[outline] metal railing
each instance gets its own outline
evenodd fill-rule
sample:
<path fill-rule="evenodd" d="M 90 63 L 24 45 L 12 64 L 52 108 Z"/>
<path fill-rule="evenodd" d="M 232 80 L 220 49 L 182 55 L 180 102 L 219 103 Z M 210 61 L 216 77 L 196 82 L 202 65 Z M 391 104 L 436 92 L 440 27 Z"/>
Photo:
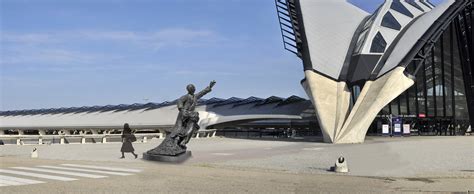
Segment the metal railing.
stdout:
<path fill-rule="evenodd" d="M 0 141 L 6 144 L 28 145 L 29 144 L 66 144 L 75 143 L 79 144 L 94 143 L 102 143 L 117 142 L 121 142 L 121 134 L 66 134 L 44 135 L 18 135 L 16 134 L 8 135 L 0 135 Z M 146 143 L 149 139 L 156 138 L 162 139 L 167 135 L 164 133 L 136 133 L 134 134 L 137 138 L 137 142 Z M 214 137 L 216 130 L 212 129 L 210 130 L 201 130 L 196 132 L 192 137 L 197 138 Z"/>
<path fill-rule="evenodd" d="M 301 39 L 301 35 L 299 31 L 298 20 L 297 14 L 296 7 L 293 0 L 275 0 L 276 9 L 279 22 L 282 36 L 283 43 L 285 50 L 289 51 L 301 58 L 302 56 L 300 51 Z"/>

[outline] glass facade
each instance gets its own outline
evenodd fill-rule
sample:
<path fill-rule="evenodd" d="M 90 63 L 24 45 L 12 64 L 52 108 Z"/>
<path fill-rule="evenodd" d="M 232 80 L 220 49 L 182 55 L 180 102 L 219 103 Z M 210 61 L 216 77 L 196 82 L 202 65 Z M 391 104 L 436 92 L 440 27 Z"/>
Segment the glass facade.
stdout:
<path fill-rule="evenodd" d="M 371 47 L 370 52 L 375 53 L 382 53 L 384 52 L 387 45 L 386 41 L 385 40 L 381 34 L 382 33 L 378 32 L 377 33 L 372 42 L 372 43 Z"/>
<path fill-rule="evenodd" d="M 463 48 L 459 36 L 459 30 L 454 21 L 441 35 L 439 39 L 433 46 L 427 45 L 418 53 L 426 59 L 421 62 L 414 60 L 407 67 L 406 72 L 416 77 L 414 85 L 391 102 L 382 110 L 372 126 L 369 133 L 380 133 L 379 124 L 389 124 L 389 117 L 401 117 L 405 124 L 410 124 L 412 128 L 416 128 L 419 134 L 425 134 L 451 135 L 462 134 L 469 124 L 469 111 L 467 95 L 465 86 L 466 74 L 462 72 L 466 67 L 460 48 Z"/>
<path fill-rule="evenodd" d="M 391 9 L 392 9 L 396 11 L 409 17 L 413 18 L 415 16 L 399 1 L 401 0 L 394 0 L 391 5 Z"/>
<path fill-rule="evenodd" d="M 399 30 L 401 29 L 401 25 L 400 24 L 390 12 L 387 12 L 384 16 L 382 20 L 382 21 L 381 25 L 385 27 L 390 28 L 395 30 Z"/>
<path fill-rule="evenodd" d="M 415 1 L 416 0 L 406 0 L 407 4 L 408 2 L 409 4 L 423 12 L 426 11 L 418 5 Z"/>

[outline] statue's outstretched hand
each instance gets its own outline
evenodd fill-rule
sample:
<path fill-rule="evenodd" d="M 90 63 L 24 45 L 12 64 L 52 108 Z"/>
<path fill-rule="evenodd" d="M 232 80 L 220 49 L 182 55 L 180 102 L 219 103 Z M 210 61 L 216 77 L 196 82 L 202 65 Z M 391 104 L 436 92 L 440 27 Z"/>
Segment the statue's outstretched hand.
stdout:
<path fill-rule="evenodd" d="M 213 88 L 212 87 L 216 84 L 216 81 L 214 79 L 212 82 L 211 80 L 209 87 Z"/>

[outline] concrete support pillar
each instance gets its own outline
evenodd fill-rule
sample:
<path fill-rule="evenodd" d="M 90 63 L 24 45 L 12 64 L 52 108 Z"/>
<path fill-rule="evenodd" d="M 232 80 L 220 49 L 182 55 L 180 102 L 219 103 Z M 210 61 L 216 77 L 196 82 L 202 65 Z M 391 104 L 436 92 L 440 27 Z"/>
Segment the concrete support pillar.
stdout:
<path fill-rule="evenodd" d="M 143 140 L 142 141 L 143 143 L 147 143 L 147 136 L 143 136 Z"/>
<path fill-rule="evenodd" d="M 199 134 L 201 133 L 197 132 L 196 131 L 196 135 L 195 138 L 198 139 L 199 139 Z"/>
<path fill-rule="evenodd" d="M 336 138 L 337 139 L 336 143 L 363 143 L 368 129 L 370 125 L 380 111 L 384 107 L 398 96 L 409 88 L 414 84 L 414 78 L 407 77 L 404 73 L 405 68 L 401 67 L 397 67 L 388 73 L 374 81 L 367 81 L 362 90 L 354 106 L 341 131 Z"/>
<path fill-rule="evenodd" d="M 405 67 L 398 67 L 374 81 L 367 81 L 364 86 L 353 108 L 349 111 L 350 98 L 351 94 L 346 83 L 332 80 L 310 70 L 305 71 L 306 80 L 302 84 L 304 88 L 311 100 L 315 108 L 316 114 L 322 130 L 324 141 L 331 143 L 360 143 L 364 142 L 366 133 L 370 125 L 382 108 L 415 83 L 413 79 L 404 74 Z"/>
<path fill-rule="evenodd" d="M 335 140 L 336 134 L 344 124 L 345 119 L 349 113 L 349 109 L 351 93 L 346 83 L 332 80 L 316 72 L 310 70 L 306 70 L 305 73 L 306 80 L 302 84 L 302 85 L 314 106 L 317 118 L 321 127 L 324 141 L 332 144 Z"/>
<path fill-rule="evenodd" d="M 61 130 L 62 133 L 60 134 L 67 135 L 71 135 L 71 131 L 69 130 Z"/>
<path fill-rule="evenodd" d="M 98 130 L 94 129 L 89 130 L 91 131 L 93 135 L 97 135 L 98 134 Z"/>
<path fill-rule="evenodd" d="M 38 130 L 39 138 L 38 139 L 38 143 L 39 145 L 43 144 L 43 137 L 42 136 L 46 135 L 46 134 L 45 130 Z"/>
<path fill-rule="evenodd" d="M 60 137 L 60 144 L 65 144 L 65 138 L 64 137 Z"/>
<path fill-rule="evenodd" d="M 44 130 L 38 130 L 39 135 L 42 136 L 46 135 L 46 131 Z"/>
<path fill-rule="evenodd" d="M 18 131 L 18 135 L 24 135 L 24 131 L 20 129 L 16 130 Z"/>
<path fill-rule="evenodd" d="M 211 137 L 215 137 L 216 133 L 216 129 L 215 131 L 211 132 Z"/>
<path fill-rule="evenodd" d="M 163 130 L 159 130 L 160 134 L 159 135 L 159 139 L 162 139 L 166 137 L 166 132 Z"/>
<path fill-rule="evenodd" d="M 85 144 L 86 142 L 86 138 L 85 137 L 81 137 L 81 144 Z"/>
<path fill-rule="evenodd" d="M 102 143 L 107 143 L 107 137 L 110 133 L 110 130 L 104 130 L 103 132 Z"/>
<path fill-rule="evenodd" d="M 16 143 L 16 145 L 22 145 L 21 139 L 19 138 L 17 138 Z"/>

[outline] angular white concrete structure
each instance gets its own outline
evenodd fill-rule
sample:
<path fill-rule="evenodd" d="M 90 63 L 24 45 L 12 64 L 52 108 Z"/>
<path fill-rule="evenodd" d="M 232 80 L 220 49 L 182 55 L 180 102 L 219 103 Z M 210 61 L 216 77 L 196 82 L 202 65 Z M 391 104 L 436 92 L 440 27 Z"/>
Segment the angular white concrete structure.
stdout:
<path fill-rule="evenodd" d="M 360 143 L 364 142 L 365 136 L 369 127 L 369 126 L 380 110 L 404 91 L 414 84 L 414 80 L 408 77 L 403 73 L 405 69 L 402 67 L 397 67 L 396 69 L 374 81 L 367 81 L 364 86 L 363 90 L 361 92 L 357 101 L 351 111 L 350 115 L 347 117 L 343 127 L 339 131 L 336 137 L 336 143 Z"/>
<path fill-rule="evenodd" d="M 306 80 L 301 83 L 311 100 L 315 108 L 316 114 L 322 130 L 323 137 L 326 142 L 335 142 L 337 133 L 342 127 L 349 112 L 350 98 L 351 94 L 345 82 L 338 82 L 327 78 L 311 70 L 307 70 L 305 73 Z"/>
<path fill-rule="evenodd" d="M 325 141 L 331 143 L 362 143 L 370 125 L 383 108 L 415 83 L 415 76 L 426 58 L 425 50 L 432 51 L 434 42 L 438 41 L 441 33 L 454 21 L 459 14 L 471 11 L 473 0 L 447 0 L 442 4 L 435 6 L 427 0 L 386 0 L 372 15 L 345 0 L 275 0 L 285 48 L 299 56 L 303 60 L 305 78 L 302 85 L 313 104 Z"/>

